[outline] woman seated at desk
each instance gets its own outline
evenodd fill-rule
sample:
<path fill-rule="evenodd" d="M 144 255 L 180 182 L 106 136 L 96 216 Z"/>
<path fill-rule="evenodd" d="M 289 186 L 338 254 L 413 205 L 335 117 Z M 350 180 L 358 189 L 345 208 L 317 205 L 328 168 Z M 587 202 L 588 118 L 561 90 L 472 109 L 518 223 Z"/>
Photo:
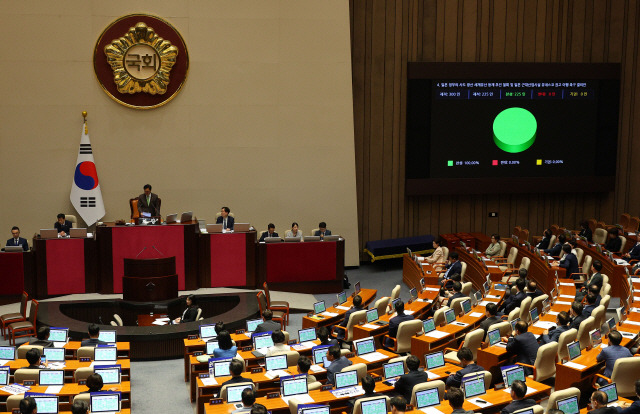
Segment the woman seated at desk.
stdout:
<path fill-rule="evenodd" d="M 433 253 L 429 256 L 424 259 L 425 262 L 433 264 L 438 263 L 445 263 L 443 250 L 441 246 L 442 244 L 442 240 L 438 237 L 437 239 L 433 241 L 433 245 L 435 249 Z"/>
<path fill-rule="evenodd" d="M 179 318 L 174 319 L 174 323 L 181 323 L 192 322 L 196 320 L 198 313 L 199 308 L 197 305 L 196 296 L 192 294 L 187 296 L 186 301 L 187 307 L 183 313 L 182 317 L 177 317 Z"/>
<path fill-rule="evenodd" d="M 501 250 L 500 237 L 498 234 L 492 234 L 491 238 L 491 242 L 490 244 L 485 251 L 485 255 L 489 257 L 498 256 Z"/>
<path fill-rule="evenodd" d="M 218 348 L 214 349 L 214 354 L 213 354 L 215 358 L 234 358 L 237 353 L 237 346 L 233 345 L 233 343 L 229 332 L 225 330 L 219 333 L 216 338 L 211 339 L 215 341 L 217 338 L 218 344 Z"/>
<path fill-rule="evenodd" d="M 291 230 L 286 231 L 285 234 L 285 238 L 300 238 L 302 241 L 303 236 L 302 232 L 298 230 L 298 223 L 294 222 L 293 221 L 291 228 Z"/>

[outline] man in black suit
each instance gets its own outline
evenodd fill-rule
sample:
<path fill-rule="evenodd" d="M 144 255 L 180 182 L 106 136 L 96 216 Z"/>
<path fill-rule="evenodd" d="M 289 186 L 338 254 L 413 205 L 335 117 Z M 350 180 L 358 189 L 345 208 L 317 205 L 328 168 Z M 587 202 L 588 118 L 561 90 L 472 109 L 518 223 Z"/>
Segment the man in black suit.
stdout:
<path fill-rule="evenodd" d="M 476 364 L 473 359 L 473 354 L 471 350 L 467 347 L 463 347 L 457 352 L 457 356 L 463 368 L 455 373 L 450 374 L 446 381 L 446 386 L 460 388 L 464 375 L 476 372 L 484 371 L 484 368 Z"/>
<path fill-rule="evenodd" d="M 367 375 L 362 378 L 361 383 L 362 388 L 365 394 L 361 395 L 347 403 L 351 407 L 355 406 L 355 403 L 359 400 L 365 398 L 369 398 L 381 395 L 381 394 L 375 392 L 375 380 L 369 375 Z"/>
<path fill-rule="evenodd" d="M 275 230 L 275 226 L 273 223 L 269 223 L 267 232 L 262 233 L 259 242 L 264 242 L 265 238 L 270 237 L 279 237 L 277 232 L 276 234 Z"/>
<path fill-rule="evenodd" d="M 246 378 L 241 375 L 244 371 L 245 367 L 244 363 L 239 360 L 234 358 L 230 361 L 229 370 L 232 378 L 222 383 L 221 387 L 225 385 L 232 384 L 249 383 L 253 384 L 253 380 L 250 378 Z"/>
<path fill-rule="evenodd" d="M 462 263 L 458 260 L 459 256 L 457 252 L 450 252 L 448 259 L 449 263 L 445 266 L 446 270 L 442 277 L 441 283 L 445 289 L 450 289 L 451 283 L 446 282 L 451 278 L 451 275 L 456 274 L 462 274 Z"/>
<path fill-rule="evenodd" d="M 613 407 L 607 407 L 608 397 L 606 393 L 602 391 L 595 391 L 591 394 L 590 401 L 590 406 L 593 409 L 586 414 L 617 414 L 618 410 Z"/>
<path fill-rule="evenodd" d="M 543 295 L 543 292 L 539 289 L 537 287 L 537 283 L 534 281 L 530 281 L 527 286 L 527 288 L 526 295 L 530 297 L 531 297 L 532 300 L 539 296 Z"/>
<path fill-rule="evenodd" d="M 640 242 L 638 242 L 629 252 L 621 256 L 624 258 L 628 260 L 640 260 Z"/>
<path fill-rule="evenodd" d="M 598 260 L 594 260 L 591 267 L 591 271 L 592 275 L 590 279 L 577 291 L 575 299 L 577 301 L 581 301 L 587 294 L 588 287 L 592 285 L 597 285 L 599 290 L 602 288 L 603 282 L 603 278 L 600 272 L 602 268 L 602 263 Z"/>
<path fill-rule="evenodd" d="M 583 315 L 585 319 L 588 318 L 596 307 L 596 295 L 590 292 L 586 297 L 586 306 L 583 307 L 582 315 Z"/>
<path fill-rule="evenodd" d="M 36 414 L 37 412 L 37 404 L 34 398 L 32 397 L 26 397 L 21 400 L 19 404 L 19 409 L 21 414 Z"/>
<path fill-rule="evenodd" d="M 262 314 L 264 322 L 258 325 L 253 333 L 268 332 L 274 332 L 282 329 L 281 324 L 272 320 L 273 313 L 270 309 L 266 309 Z"/>
<path fill-rule="evenodd" d="M 99 337 L 100 329 L 98 325 L 94 324 L 90 324 L 88 328 L 89 339 L 85 339 L 81 341 L 81 346 L 91 346 L 95 347 L 95 346 L 103 344 L 107 344 L 107 343 L 98 339 Z"/>
<path fill-rule="evenodd" d="M 507 342 L 506 349 L 508 354 L 515 355 L 515 362 L 531 365 L 534 365 L 536 359 L 539 346 L 535 336 L 530 332 L 528 332 L 528 324 L 523 321 L 518 321 L 516 325 L 511 337 L 510 338 L 504 337 L 500 338 L 503 342 Z M 526 375 L 530 375 L 533 373 L 532 369 L 528 367 L 524 367 Z"/>
<path fill-rule="evenodd" d="M 41 356 L 39 350 L 36 348 L 32 348 L 26 352 L 25 358 L 29 364 L 28 369 L 42 369 L 40 365 L 41 365 Z M 45 369 L 48 365 L 48 363 L 44 363 Z"/>
<path fill-rule="evenodd" d="M 565 252 L 565 256 L 559 261 L 554 264 L 566 269 L 566 273 L 567 277 L 572 278 L 578 278 L 578 276 L 573 276 L 574 273 L 579 273 L 579 267 L 577 257 L 571 252 L 573 247 L 569 244 L 565 244 L 562 248 L 563 252 Z"/>
<path fill-rule="evenodd" d="M 581 302 L 574 301 L 571 306 L 571 312 L 572 320 L 570 324 L 570 329 L 574 329 L 578 330 L 581 322 L 587 318 L 583 314 L 583 306 Z"/>
<path fill-rule="evenodd" d="M 543 250 L 547 255 L 552 256 L 559 256 L 562 250 L 562 246 L 563 246 L 566 240 L 566 237 L 562 234 L 557 237 L 557 241 L 555 245 L 552 248 Z"/>
<path fill-rule="evenodd" d="M 353 299 L 353 306 L 348 310 L 344 313 L 344 318 L 339 325 L 346 329 L 336 329 L 337 334 L 336 335 L 339 340 L 343 340 L 345 337 L 345 333 L 348 322 L 350 317 L 352 313 L 362 310 L 362 299 L 360 295 L 356 295 Z"/>
<path fill-rule="evenodd" d="M 57 216 L 57 220 L 54 224 L 54 228 L 57 230 L 59 235 L 63 237 L 68 236 L 69 232 L 72 227 L 72 223 L 64 218 L 66 217 L 64 213 L 59 213 Z"/>
<path fill-rule="evenodd" d="M 321 238 L 325 236 L 328 236 L 332 234 L 331 231 L 326 228 L 327 226 L 325 222 L 320 222 L 318 226 L 319 228 L 319 230 L 315 231 L 314 236 L 320 236 Z"/>
<path fill-rule="evenodd" d="M 352 361 L 341 355 L 340 346 L 338 345 L 332 345 L 329 349 L 327 354 L 327 358 L 330 362 L 329 367 L 326 367 L 327 373 L 327 384 L 335 384 L 335 373 L 340 372 L 346 367 L 352 365 Z"/>
<path fill-rule="evenodd" d="M 526 293 L 524 292 L 526 284 L 525 280 L 521 278 L 516 281 L 516 285 L 517 293 L 514 295 L 510 295 L 503 303 L 499 309 L 500 310 L 507 314 L 516 308 L 520 306 L 521 302 L 527 297 Z"/>
<path fill-rule="evenodd" d="M 621 251 L 622 245 L 622 241 L 619 236 L 619 229 L 616 227 L 608 229 L 608 236 L 607 240 L 605 244 L 605 249 L 612 253 L 616 253 Z"/>
<path fill-rule="evenodd" d="M 50 328 L 47 326 L 43 326 L 38 329 L 37 334 L 37 340 L 33 341 L 29 341 L 29 345 L 35 345 L 45 347 L 54 347 L 53 342 L 48 340 L 50 333 Z"/>
<path fill-rule="evenodd" d="M 221 208 L 221 214 L 216 220 L 216 224 L 223 224 L 223 228 L 224 230 L 229 231 L 233 230 L 234 226 L 234 217 L 230 216 L 229 215 L 230 211 L 229 207 L 226 207 L 226 206 Z"/>
<path fill-rule="evenodd" d="M 319 342 L 320 340 L 320 345 L 337 345 L 339 344 L 338 340 L 334 338 L 330 338 L 330 334 L 328 329 L 327 328 L 327 327 L 322 326 L 317 329 L 317 335 Z"/>
<path fill-rule="evenodd" d="M 13 226 L 11 230 L 12 236 L 13 237 L 8 240 L 7 241 L 6 246 L 21 246 L 25 252 L 29 250 L 28 243 L 27 239 L 20 237 L 20 231 L 19 227 L 15 226 Z"/>
<path fill-rule="evenodd" d="M 490 326 L 502 322 L 501 318 L 497 316 L 498 308 L 495 303 L 488 303 L 485 308 L 486 319 L 480 323 L 479 328 L 483 329 L 486 335 Z"/>
<path fill-rule="evenodd" d="M 526 384 L 520 380 L 515 380 L 511 386 L 511 395 L 513 402 L 511 403 L 501 410 L 500 414 L 510 414 L 515 412 L 519 410 L 525 409 L 536 405 L 536 401 L 532 399 L 525 399 L 527 388 Z"/>
<path fill-rule="evenodd" d="M 619 409 L 618 413 L 621 414 L 640 414 L 640 379 L 639 379 L 635 381 L 635 389 L 636 395 L 639 399 L 635 401 L 629 406 L 628 407 Z"/>
<path fill-rule="evenodd" d="M 566 311 L 562 311 L 558 313 L 556 320 L 557 326 L 555 328 L 548 330 L 547 329 L 540 339 L 542 344 L 546 344 L 552 342 L 558 342 L 560 335 L 570 329 L 569 324 L 571 320 L 569 315 Z"/>
<path fill-rule="evenodd" d="M 409 372 L 401 376 L 394 385 L 395 391 L 401 394 L 406 400 L 410 401 L 411 399 L 413 389 L 415 385 L 426 382 L 429 380 L 427 372 L 418 370 L 420 365 L 420 361 L 416 355 L 410 355 L 406 360 L 406 364 Z"/>
<path fill-rule="evenodd" d="M 543 239 L 535 246 L 539 249 L 543 249 L 551 247 L 549 244 L 551 240 L 552 233 L 550 229 L 546 229 L 543 233 Z"/>
<path fill-rule="evenodd" d="M 152 188 L 151 184 L 146 184 L 143 188 L 144 193 L 139 195 L 137 205 L 139 213 L 142 218 L 143 214 L 141 213 L 148 213 L 152 217 L 160 216 L 160 202 L 157 194 L 151 192 Z"/>
<path fill-rule="evenodd" d="M 388 329 L 388 337 L 396 339 L 399 325 L 403 322 L 413 320 L 413 316 L 404 313 L 404 302 L 400 299 L 395 301 L 394 308 L 397 315 L 391 318 L 389 322 Z M 387 338 L 385 344 L 386 348 L 393 348 L 394 343 L 391 339 Z"/>
<path fill-rule="evenodd" d="M 463 295 L 461 291 L 462 289 L 462 283 L 457 281 L 453 283 L 453 289 L 454 293 L 449 298 L 447 302 L 447 306 L 451 307 L 453 300 L 459 298 L 464 297 L 464 293 Z"/>

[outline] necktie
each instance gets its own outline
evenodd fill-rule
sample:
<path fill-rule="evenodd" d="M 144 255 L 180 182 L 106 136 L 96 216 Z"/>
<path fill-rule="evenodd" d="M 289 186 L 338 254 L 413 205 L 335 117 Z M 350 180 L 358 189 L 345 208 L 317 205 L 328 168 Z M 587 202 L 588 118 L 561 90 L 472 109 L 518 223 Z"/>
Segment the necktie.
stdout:
<path fill-rule="evenodd" d="M 14 239 L 16 247 L 18 244 L 18 239 Z"/>
<path fill-rule="evenodd" d="M 147 196 L 147 205 L 150 206 L 150 196 Z"/>
<path fill-rule="evenodd" d="M 223 228 L 226 229 L 227 227 L 227 221 L 226 217 L 223 221 Z"/>

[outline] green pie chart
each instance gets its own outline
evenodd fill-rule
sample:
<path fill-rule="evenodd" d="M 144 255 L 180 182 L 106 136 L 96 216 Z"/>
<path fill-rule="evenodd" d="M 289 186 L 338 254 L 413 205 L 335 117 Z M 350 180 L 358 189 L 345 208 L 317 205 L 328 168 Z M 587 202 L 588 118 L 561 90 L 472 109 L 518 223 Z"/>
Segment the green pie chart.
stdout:
<path fill-rule="evenodd" d="M 497 115 L 493 123 L 493 138 L 496 145 L 505 152 L 514 153 L 518 153 L 527 150 L 534 142 L 536 138 L 537 128 L 537 121 L 533 114 L 524 108 L 517 107 L 513 107 L 504 110 Z"/>

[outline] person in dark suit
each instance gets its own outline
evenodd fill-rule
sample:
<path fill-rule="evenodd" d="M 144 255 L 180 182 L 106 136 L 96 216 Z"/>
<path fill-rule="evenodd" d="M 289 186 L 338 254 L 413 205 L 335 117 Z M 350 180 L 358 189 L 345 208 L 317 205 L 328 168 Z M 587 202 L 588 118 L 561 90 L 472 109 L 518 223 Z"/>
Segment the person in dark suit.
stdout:
<path fill-rule="evenodd" d="M 575 300 L 580 301 L 586 296 L 588 287 L 592 285 L 597 285 L 600 290 L 603 284 L 603 278 L 600 272 L 602 268 L 602 263 L 598 260 L 594 260 L 591 267 L 591 271 L 592 275 L 590 279 L 577 291 L 576 295 Z"/>
<path fill-rule="evenodd" d="M 230 211 L 229 207 L 225 207 L 227 206 L 221 208 L 221 214 L 216 220 L 216 224 L 223 224 L 223 229 L 228 231 L 233 230 L 234 226 L 234 217 L 230 216 L 229 215 Z"/>
<path fill-rule="evenodd" d="M 454 373 L 450 374 L 446 381 L 446 386 L 459 388 L 461 386 L 464 375 L 476 372 L 484 371 L 484 368 L 476 364 L 473 359 L 473 354 L 471 350 L 467 347 L 463 347 L 457 352 L 457 356 L 460 361 L 460 365 L 462 366 L 462 369 Z"/>
<path fill-rule="evenodd" d="M 362 299 L 360 295 L 356 295 L 353 299 L 353 305 L 350 309 L 346 311 L 344 315 L 344 319 L 340 322 L 339 326 L 346 328 L 350 317 L 352 313 L 362 310 Z M 336 336 L 339 340 L 343 340 L 345 337 L 345 329 L 336 329 Z"/>
<path fill-rule="evenodd" d="M 494 324 L 502 322 L 501 318 L 497 316 L 498 306 L 494 303 L 488 303 L 485 308 L 486 319 L 480 323 L 479 328 L 483 329 L 486 335 L 490 326 L 494 325 Z"/>
<path fill-rule="evenodd" d="M 396 396 L 392 398 L 391 398 L 389 402 L 389 404 L 391 408 L 391 414 L 404 414 L 407 410 L 407 400 L 402 396 Z"/>
<path fill-rule="evenodd" d="M 454 293 L 449 297 L 447 302 L 447 306 L 451 307 L 453 300 L 464 296 L 461 291 L 462 289 L 462 283 L 457 281 L 453 283 L 453 291 Z"/>
<path fill-rule="evenodd" d="M 326 228 L 327 226 L 325 222 L 320 222 L 318 226 L 319 230 L 315 231 L 314 236 L 318 236 L 322 237 L 331 235 L 332 234 L 331 231 Z"/>
<path fill-rule="evenodd" d="M 526 295 L 530 297 L 531 297 L 532 300 L 539 296 L 543 295 L 544 294 L 541 290 L 537 288 L 537 283 L 534 281 L 530 281 L 527 286 L 527 288 Z"/>
<path fill-rule="evenodd" d="M 37 348 L 33 348 L 29 350 L 26 353 L 25 357 L 29 365 L 29 366 L 25 368 L 31 369 L 42 369 L 41 366 L 41 356 L 39 351 Z M 45 363 L 44 366 L 47 367 L 49 363 Z"/>
<path fill-rule="evenodd" d="M 58 232 L 59 236 L 60 236 L 64 237 L 68 235 L 70 230 L 72 227 L 72 223 L 64 218 L 66 217 L 64 213 L 59 213 L 57 216 L 57 220 L 54 224 L 54 229 L 55 227 Z"/>
<path fill-rule="evenodd" d="M 256 397 L 256 393 L 253 389 L 247 388 L 241 392 L 242 407 L 232 411 L 231 410 L 231 414 L 250 413 L 252 408 L 255 403 Z"/>
<path fill-rule="evenodd" d="M 557 327 L 546 331 L 541 337 L 540 340 L 542 344 L 546 344 L 552 342 L 558 342 L 560 335 L 565 332 L 572 328 L 569 327 L 570 318 L 569 313 L 562 311 L 558 313 L 556 319 Z"/>
<path fill-rule="evenodd" d="M 543 250 L 547 255 L 552 256 L 559 256 L 562 250 L 562 247 L 566 241 L 566 237 L 562 234 L 557 237 L 557 241 L 555 245 L 549 249 L 545 249 Z"/>
<path fill-rule="evenodd" d="M 640 260 L 640 242 L 639 242 L 627 253 L 622 255 L 622 257 L 628 260 Z"/>
<path fill-rule="evenodd" d="M 450 405 L 453 410 L 451 414 L 474 414 L 474 412 L 466 410 L 462 408 L 464 403 L 464 394 L 462 390 L 458 388 L 451 388 L 447 393 L 447 398 Z"/>
<path fill-rule="evenodd" d="M 53 342 L 48 340 L 50 333 L 50 328 L 47 326 L 43 326 L 38 329 L 37 334 L 37 340 L 33 341 L 29 341 L 29 345 L 41 346 L 46 348 L 50 347 L 54 347 Z"/>
<path fill-rule="evenodd" d="M 273 313 L 270 309 L 266 309 L 263 313 L 263 318 L 264 322 L 258 325 L 255 330 L 254 333 L 267 332 L 274 332 L 282 329 L 281 324 L 272 320 Z"/>
<path fill-rule="evenodd" d="M 319 342 L 320 340 L 320 345 L 337 345 L 339 344 L 338 340 L 334 338 L 330 338 L 330 334 L 328 329 L 327 328 L 327 327 L 322 326 L 317 329 L 317 335 Z"/>
<path fill-rule="evenodd" d="M 394 387 L 395 391 L 402 395 L 406 400 L 410 401 L 411 399 L 413 389 L 415 385 L 426 382 L 429 380 L 427 372 L 423 371 L 419 371 L 420 362 L 417 356 L 411 354 L 406 360 L 406 364 L 408 369 L 408 373 L 403 375 L 395 382 Z"/>
<path fill-rule="evenodd" d="M 633 356 L 629 350 L 625 347 L 620 345 L 622 340 L 622 336 L 619 331 L 613 330 L 609 333 L 608 340 L 609 338 L 609 343 L 607 347 L 602 349 L 596 358 L 598 362 L 605 362 L 605 367 L 603 375 L 608 378 L 610 378 L 616 361 L 620 358 L 631 357 Z M 597 382 L 602 385 L 606 385 L 606 381 L 601 378 Z"/>
<path fill-rule="evenodd" d="M 13 226 L 11 230 L 12 236 L 12 238 L 8 239 L 6 245 L 7 246 L 21 246 L 25 252 L 29 250 L 29 248 L 27 239 L 20 237 L 20 231 L 19 227 L 15 226 Z"/>
<path fill-rule="evenodd" d="M 513 401 L 511 403 L 501 410 L 500 414 L 510 414 L 515 412 L 519 410 L 525 409 L 536 405 L 536 401 L 532 399 L 525 399 L 527 388 L 526 383 L 520 380 L 515 380 L 511 386 L 511 392 L 510 394 Z"/>
<path fill-rule="evenodd" d="M 81 401 L 74 401 L 72 405 L 71 406 L 71 414 L 88 414 L 88 406 L 85 402 Z"/>
<path fill-rule="evenodd" d="M 445 289 L 450 289 L 452 284 L 448 281 L 453 274 L 462 274 L 462 264 L 459 260 L 459 256 L 457 252 L 450 252 L 448 259 L 449 263 L 447 263 L 445 267 L 447 269 L 441 277 L 441 283 Z"/>
<path fill-rule="evenodd" d="M 354 399 L 349 401 L 348 404 L 352 409 L 358 400 L 365 398 L 369 398 L 381 395 L 383 395 L 375 392 L 375 380 L 369 375 L 367 375 L 362 378 L 361 383 L 362 388 L 365 394 L 359 396 Z"/>
<path fill-rule="evenodd" d="M 263 232 L 260 237 L 259 242 L 264 242 L 266 237 L 279 237 L 278 233 L 275 232 L 275 226 L 273 223 L 269 223 L 268 226 L 267 232 Z"/>
<path fill-rule="evenodd" d="M 89 339 L 85 339 L 81 341 L 81 346 L 92 346 L 94 347 L 98 345 L 107 344 L 106 342 L 99 340 L 100 329 L 98 325 L 94 324 L 90 324 L 88 328 Z"/>
<path fill-rule="evenodd" d="M 232 384 L 249 383 L 253 383 L 253 379 L 249 378 L 242 377 L 242 373 L 244 372 L 245 368 L 245 364 L 241 361 L 235 358 L 230 361 L 229 370 L 232 378 L 222 383 L 221 387 L 225 385 Z"/>
<path fill-rule="evenodd" d="M 582 314 L 585 319 L 588 318 L 596 307 L 595 303 L 596 301 L 596 295 L 590 292 L 586 297 L 586 304 L 583 308 Z"/>
<path fill-rule="evenodd" d="M 186 308 L 181 317 L 176 318 L 173 322 L 177 324 L 177 323 L 181 323 L 192 322 L 196 320 L 199 308 L 197 304 L 197 299 L 195 295 L 191 294 L 187 296 L 186 301 L 187 308 Z"/>
<path fill-rule="evenodd" d="M 520 306 L 521 302 L 525 299 L 527 295 L 524 291 L 525 290 L 526 282 L 524 279 L 517 279 L 516 284 L 517 293 L 514 295 L 510 295 L 502 304 L 498 310 L 502 311 L 507 314 L 516 308 Z"/>
<path fill-rule="evenodd" d="M 396 338 L 399 326 L 403 322 L 412 320 L 415 318 L 411 315 L 404 314 L 404 303 L 400 298 L 394 304 L 394 308 L 397 314 L 389 320 L 388 331 L 388 336 L 391 338 Z M 390 339 L 386 338 L 385 346 L 388 348 L 392 348 L 394 346 L 394 342 Z"/>
<path fill-rule="evenodd" d="M 516 322 L 515 330 L 510 338 L 504 337 L 500 339 L 504 342 L 507 342 L 506 349 L 508 354 L 515 355 L 515 362 L 531 365 L 534 365 L 536 359 L 539 346 L 535 336 L 530 332 L 528 332 L 528 324 L 523 321 Z M 530 376 L 533 372 L 532 369 L 528 367 L 524 367 L 525 373 Z"/>
<path fill-rule="evenodd" d="M 579 267 L 577 257 L 571 252 L 572 248 L 570 244 L 565 244 L 562 248 L 563 252 L 565 252 L 565 256 L 559 261 L 554 263 L 554 265 L 559 266 L 566 269 L 566 273 L 567 277 L 572 278 L 579 278 L 573 275 L 575 273 L 579 273 Z"/>
<path fill-rule="evenodd" d="M 586 318 L 583 314 L 583 306 L 581 302 L 574 301 L 571 306 L 571 313 L 572 320 L 570 324 L 570 329 L 574 329 L 578 330 L 581 323 Z"/>
<path fill-rule="evenodd" d="M 594 284 L 589 286 L 588 294 L 591 293 L 596 296 L 596 299 L 594 304 L 596 307 L 600 305 L 601 300 L 600 289 L 597 285 Z"/>
<path fill-rule="evenodd" d="M 157 194 L 151 192 L 152 188 L 151 184 L 146 184 L 143 188 L 144 193 L 139 195 L 137 205 L 139 214 L 142 218 L 143 214 L 141 213 L 148 213 L 151 217 L 160 216 L 160 202 Z"/>
<path fill-rule="evenodd" d="M 19 409 L 20 414 L 36 414 L 37 412 L 37 404 L 34 398 L 32 397 L 26 397 L 21 400 L 19 404 Z"/>
<path fill-rule="evenodd" d="M 549 244 L 551 240 L 552 233 L 550 229 L 546 229 L 543 234 L 543 238 L 542 239 L 536 246 L 536 248 L 541 249 L 545 249 L 551 247 Z"/>
<path fill-rule="evenodd" d="M 592 231 L 589 225 L 588 221 L 584 220 L 580 222 L 580 224 L 581 230 L 578 235 L 580 237 L 585 237 L 589 243 L 593 243 L 592 235 Z"/>
<path fill-rule="evenodd" d="M 607 407 L 608 398 L 605 392 L 601 391 L 594 391 L 590 398 L 590 405 L 592 410 L 587 412 L 587 414 L 617 414 L 618 410 L 613 407 Z"/>
<path fill-rule="evenodd" d="M 335 384 L 335 373 L 340 372 L 346 367 L 352 365 L 352 361 L 341 355 L 340 349 L 340 345 L 332 345 L 329 349 L 327 354 L 327 358 L 330 362 L 329 367 L 326 367 L 327 373 L 327 383 L 331 384 Z"/>
<path fill-rule="evenodd" d="M 640 414 L 640 379 L 639 379 L 635 381 L 635 389 L 636 395 L 639 399 L 633 402 L 630 406 L 623 408 L 618 408 L 618 413 L 621 414 Z"/>
<path fill-rule="evenodd" d="M 616 253 L 621 251 L 622 245 L 622 241 L 619 236 L 619 231 L 617 227 L 608 229 L 608 236 L 607 240 L 605 244 L 605 249 L 611 252 Z"/>

